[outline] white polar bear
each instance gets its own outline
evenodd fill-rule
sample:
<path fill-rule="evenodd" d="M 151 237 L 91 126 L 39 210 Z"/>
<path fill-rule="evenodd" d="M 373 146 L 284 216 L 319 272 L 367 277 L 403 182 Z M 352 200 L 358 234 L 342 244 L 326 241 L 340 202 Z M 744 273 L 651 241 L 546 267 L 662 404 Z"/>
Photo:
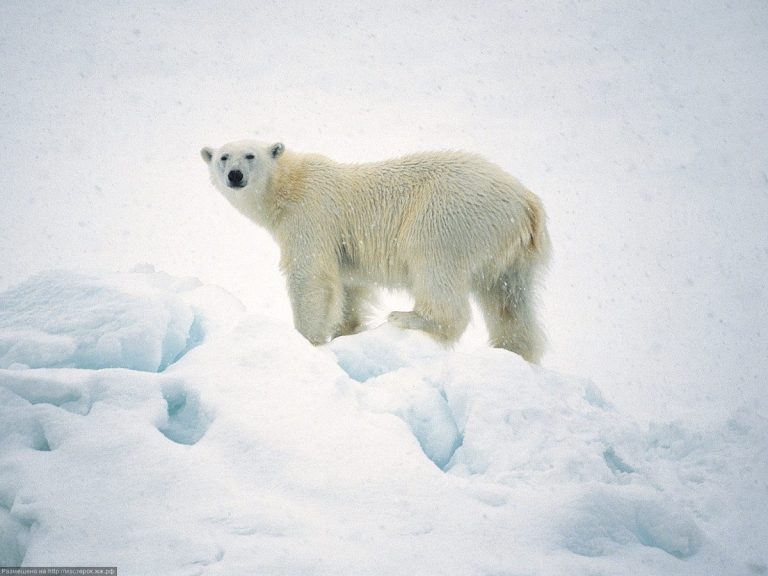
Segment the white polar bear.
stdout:
<path fill-rule="evenodd" d="M 315 345 L 362 329 L 375 287 L 405 288 L 416 301 L 413 311 L 390 313 L 388 320 L 399 327 L 422 330 L 445 342 L 455 341 L 465 329 L 470 317 L 469 294 L 474 294 L 483 312 L 492 345 L 514 351 L 533 363 L 540 360 L 544 338 L 536 319 L 534 307 L 536 279 L 550 252 L 544 212 L 540 200 L 513 177 L 478 156 L 459 152 L 428 152 L 376 163 L 341 164 L 319 155 L 290 152 L 281 143 L 267 144 L 254 141 L 238 141 L 217 149 L 203 148 L 200 153 L 209 166 L 213 183 L 242 214 L 269 230 L 279 245 L 296 329 Z"/>

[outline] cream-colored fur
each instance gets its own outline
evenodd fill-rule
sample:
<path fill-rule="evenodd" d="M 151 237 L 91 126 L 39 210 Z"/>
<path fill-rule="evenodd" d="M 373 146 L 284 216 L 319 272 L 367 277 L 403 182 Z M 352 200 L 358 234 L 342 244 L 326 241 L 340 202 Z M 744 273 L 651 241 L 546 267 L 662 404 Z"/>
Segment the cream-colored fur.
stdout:
<path fill-rule="evenodd" d="M 536 319 L 534 307 L 536 279 L 550 252 L 544 212 L 540 200 L 513 177 L 478 156 L 459 152 L 436 152 L 415 154 L 388 161 L 363 164 L 340 164 L 322 156 L 290 152 L 281 145 L 241 140 L 216 149 L 205 148 L 200 152 L 210 167 L 213 183 L 239 211 L 271 232 L 281 249 L 281 268 L 286 277 L 296 328 L 310 341 L 319 345 L 334 337 L 361 331 L 376 287 L 405 288 L 416 301 L 412 311 L 390 313 L 389 321 L 403 328 L 424 330 L 442 341 L 455 341 L 465 329 L 470 317 L 469 294 L 475 295 L 485 318 L 492 345 L 514 351 L 530 361 L 538 362 L 543 349 L 543 336 Z"/>

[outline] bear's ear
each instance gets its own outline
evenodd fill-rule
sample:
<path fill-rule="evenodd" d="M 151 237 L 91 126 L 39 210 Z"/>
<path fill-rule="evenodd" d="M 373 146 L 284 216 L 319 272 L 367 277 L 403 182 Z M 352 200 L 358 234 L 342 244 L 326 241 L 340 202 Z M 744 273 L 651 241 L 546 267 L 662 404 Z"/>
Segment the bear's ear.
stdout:
<path fill-rule="evenodd" d="M 213 156 L 213 151 L 211 148 L 205 147 L 203 148 L 202 148 L 200 152 L 201 156 L 206 163 L 210 163 L 211 160 Z"/>
<path fill-rule="evenodd" d="M 283 153 L 285 148 L 283 144 L 278 142 L 270 146 L 270 153 L 272 158 L 278 158 Z"/>

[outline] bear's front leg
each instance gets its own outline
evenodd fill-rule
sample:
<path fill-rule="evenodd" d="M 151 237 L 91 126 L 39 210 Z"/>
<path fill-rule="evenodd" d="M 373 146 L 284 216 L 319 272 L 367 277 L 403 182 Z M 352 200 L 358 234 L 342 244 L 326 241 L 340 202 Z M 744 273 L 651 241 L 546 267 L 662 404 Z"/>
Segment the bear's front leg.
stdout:
<path fill-rule="evenodd" d="M 290 276 L 288 280 L 288 290 L 293 312 L 294 324 L 296 329 L 313 344 L 318 345 L 326 343 L 335 333 L 343 318 L 343 289 L 339 279 L 326 273 L 296 274 Z"/>
<path fill-rule="evenodd" d="M 337 327 L 333 337 L 355 334 L 359 332 L 363 329 L 370 314 L 370 305 L 374 297 L 370 288 L 359 285 L 344 285 L 343 290 L 343 312 L 342 321 Z"/>

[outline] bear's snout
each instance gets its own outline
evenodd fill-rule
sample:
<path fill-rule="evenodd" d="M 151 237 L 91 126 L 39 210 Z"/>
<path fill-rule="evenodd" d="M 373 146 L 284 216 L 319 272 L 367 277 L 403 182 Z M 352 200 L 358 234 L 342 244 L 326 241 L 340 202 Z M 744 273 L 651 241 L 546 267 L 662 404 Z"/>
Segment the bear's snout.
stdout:
<path fill-rule="evenodd" d="M 242 171 L 238 170 L 231 170 L 228 174 L 228 179 L 230 186 L 240 187 L 244 186 L 244 181 L 243 183 L 244 177 Z"/>

